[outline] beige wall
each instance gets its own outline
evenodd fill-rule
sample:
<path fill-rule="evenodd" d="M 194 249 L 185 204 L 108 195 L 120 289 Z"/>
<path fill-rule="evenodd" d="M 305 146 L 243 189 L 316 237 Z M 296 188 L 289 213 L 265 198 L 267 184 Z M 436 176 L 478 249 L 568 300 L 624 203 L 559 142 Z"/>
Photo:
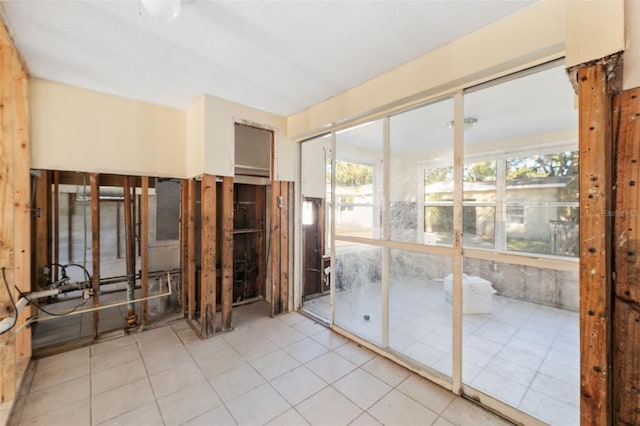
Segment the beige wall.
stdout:
<path fill-rule="evenodd" d="M 581 1 L 569 1 L 567 13 L 566 56 L 566 66 L 570 67 L 594 60 L 599 59 L 624 50 L 624 21 L 625 17 L 624 0 L 586 0 Z"/>
<path fill-rule="evenodd" d="M 625 3 L 625 31 L 626 45 L 624 59 L 623 86 L 624 90 L 640 87 L 640 2 L 636 0 L 627 0 Z"/>
<path fill-rule="evenodd" d="M 234 126 L 235 122 L 253 125 L 274 131 L 275 143 L 275 164 L 274 176 L 276 180 L 293 181 L 295 176 L 295 144 L 287 137 L 286 118 L 219 98 L 207 95 L 204 99 L 205 136 L 204 151 L 204 173 L 227 176 L 234 176 Z"/>
<path fill-rule="evenodd" d="M 182 111 L 95 92 L 34 78 L 29 82 L 29 94 L 32 146 L 32 168 L 174 177 L 184 176 L 186 169 L 186 115 Z"/>
<path fill-rule="evenodd" d="M 187 111 L 187 136 L 186 159 L 187 164 L 186 177 L 192 177 L 200 175 L 204 169 L 205 132 L 204 123 L 205 99 L 202 95 Z"/>
<path fill-rule="evenodd" d="M 295 176 L 295 145 L 286 135 L 286 118 L 210 96 L 202 96 L 185 112 L 44 80 L 33 78 L 29 84 L 29 97 L 33 146 L 32 168 L 185 178 L 207 173 L 217 175 L 234 176 L 234 122 L 242 122 L 273 130 L 275 135 L 275 179 L 293 181 Z"/>

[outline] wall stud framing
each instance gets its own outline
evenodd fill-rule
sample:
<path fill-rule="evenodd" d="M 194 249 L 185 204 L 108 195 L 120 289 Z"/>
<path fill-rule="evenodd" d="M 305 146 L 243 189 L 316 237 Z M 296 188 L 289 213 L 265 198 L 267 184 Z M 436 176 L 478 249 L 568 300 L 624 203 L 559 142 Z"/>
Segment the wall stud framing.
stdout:
<path fill-rule="evenodd" d="M 123 176 L 124 213 L 125 241 L 127 284 L 127 299 L 130 301 L 135 299 L 135 232 L 133 206 L 132 197 L 132 189 L 129 176 Z M 135 304 L 131 301 L 127 306 L 126 326 L 129 328 L 137 326 L 137 318 L 135 310 Z"/>
<path fill-rule="evenodd" d="M 612 376 L 613 402 L 613 425 L 640 425 L 640 277 L 638 273 L 640 269 L 640 199 L 639 195 L 640 173 L 640 88 L 623 92 L 614 98 L 614 127 L 616 170 L 616 199 L 614 220 L 615 252 L 615 274 L 613 312 Z"/>
<path fill-rule="evenodd" d="M 221 260 L 222 266 L 221 299 L 222 309 L 222 331 L 230 331 L 232 328 L 232 313 L 233 291 L 233 229 L 234 225 L 233 220 L 233 189 L 233 177 L 223 176 L 222 191 L 222 253 Z M 215 271 L 213 274 L 215 281 Z"/>
<path fill-rule="evenodd" d="M 91 220 L 92 242 L 92 280 L 93 302 L 93 308 L 97 308 L 101 305 L 99 303 L 100 289 L 100 218 L 99 195 L 99 175 L 95 173 L 91 173 L 89 177 L 90 182 L 91 204 Z M 93 311 L 93 336 L 96 340 L 99 335 L 99 310 Z"/>
<path fill-rule="evenodd" d="M 579 193 L 580 211 L 580 309 L 581 399 L 580 412 L 582 425 L 602 425 L 611 424 L 610 366 L 611 330 L 610 326 L 611 310 L 611 221 L 606 212 L 611 211 L 612 202 L 611 159 L 611 99 L 607 92 L 606 66 L 601 64 L 583 66 L 577 72 L 579 103 L 579 126 L 580 188 Z"/>
<path fill-rule="evenodd" d="M 201 259 L 200 302 L 200 333 L 202 337 L 210 337 L 215 333 L 216 323 L 216 176 L 206 174 L 202 176 L 201 185 Z"/>
<path fill-rule="evenodd" d="M 141 233 L 140 237 L 141 249 L 141 295 L 144 300 L 141 303 L 141 325 L 144 326 L 148 321 L 148 301 L 145 299 L 148 295 L 149 252 L 148 254 L 149 246 L 149 176 L 145 176 L 141 178 Z"/>

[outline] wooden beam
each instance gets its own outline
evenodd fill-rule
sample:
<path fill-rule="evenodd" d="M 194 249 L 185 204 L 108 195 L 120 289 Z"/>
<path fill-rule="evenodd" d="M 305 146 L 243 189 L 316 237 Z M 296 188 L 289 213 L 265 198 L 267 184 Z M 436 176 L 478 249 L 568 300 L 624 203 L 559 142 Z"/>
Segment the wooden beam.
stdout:
<path fill-rule="evenodd" d="M 93 302 L 93 309 L 100 306 L 99 300 L 100 290 L 100 218 L 99 195 L 99 175 L 95 173 L 89 174 L 91 197 L 91 220 L 92 242 L 92 280 Z M 93 311 L 93 336 L 96 340 L 99 335 L 99 310 Z"/>
<path fill-rule="evenodd" d="M 580 412 L 582 425 L 611 425 L 610 364 L 611 332 L 610 328 L 611 308 L 611 262 L 612 254 L 610 216 L 606 213 L 611 211 L 612 199 L 611 160 L 612 156 L 611 137 L 611 101 L 607 91 L 606 65 L 600 64 L 585 66 L 577 71 L 579 103 L 580 201 L 580 312 L 581 396 Z"/>
<path fill-rule="evenodd" d="M 53 243 L 52 247 L 53 257 L 53 280 L 54 282 L 58 281 L 59 275 L 59 270 L 60 258 L 59 254 L 60 244 L 60 207 L 59 184 L 59 171 L 53 171 L 53 210 Z"/>
<path fill-rule="evenodd" d="M 127 289 L 127 299 L 130 301 L 135 299 L 135 230 L 134 217 L 131 188 L 128 176 L 123 176 L 124 212 L 125 241 L 126 257 Z M 137 316 L 135 310 L 135 304 L 131 301 L 127 306 L 126 326 L 130 328 L 137 326 Z"/>
<path fill-rule="evenodd" d="M 144 300 L 148 295 L 148 281 L 149 243 L 149 177 L 147 176 L 142 177 L 141 200 L 141 230 L 140 234 L 141 254 L 141 296 Z M 143 300 L 141 304 L 141 323 L 143 327 L 148 321 L 148 301 Z"/>
<path fill-rule="evenodd" d="M 282 207 L 280 211 L 280 294 L 281 308 L 279 313 L 283 313 L 288 311 L 288 303 L 289 299 L 288 295 L 289 285 L 289 240 L 288 236 L 289 232 L 289 183 L 284 181 L 280 182 L 281 187 Z"/>
<path fill-rule="evenodd" d="M 281 187 L 280 183 L 276 181 L 272 181 L 271 187 L 270 238 L 270 257 L 269 262 L 271 294 L 271 315 L 274 316 L 282 311 L 282 305 L 280 287 L 280 276 L 281 264 L 280 257 L 281 253 L 280 228 L 280 203 Z"/>
<path fill-rule="evenodd" d="M 188 179 L 182 179 L 181 184 L 180 218 L 180 235 L 179 233 L 180 243 L 181 269 L 181 291 L 179 297 L 182 316 L 187 316 L 187 299 L 189 282 L 188 277 L 188 211 Z"/>
<path fill-rule="evenodd" d="M 188 179 L 188 238 L 187 257 L 188 261 L 187 270 L 188 280 L 187 278 L 188 292 L 188 318 L 192 320 L 195 318 L 196 298 L 196 242 L 195 233 L 196 211 L 196 181 L 193 179 Z"/>
<path fill-rule="evenodd" d="M 65 171 L 59 171 L 61 185 L 70 185 L 79 186 L 84 185 L 83 177 L 84 173 L 83 172 Z M 101 186 L 123 187 L 123 175 L 107 174 L 100 174 Z M 135 187 L 141 187 L 141 177 L 135 176 L 129 176 L 130 186 Z M 155 180 L 150 180 L 149 184 L 151 189 L 155 187 Z"/>
<path fill-rule="evenodd" d="M 31 240 L 30 235 L 31 229 L 31 192 L 30 169 L 30 146 L 27 95 L 27 75 L 20 69 L 17 77 L 14 81 L 14 108 L 15 112 L 14 137 L 14 200 L 15 210 L 14 214 L 15 244 L 14 252 L 15 270 L 15 285 L 23 292 L 31 292 Z M 31 356 L 31 328 L 25 326 L 16 336 L 16 362 L 27 361 Z M 24 325 L 33 312 L 33 307 L 29 306 L 22 311 L 17 323 L 18 327 Z M 15 60 L 14 67 L 19 65 Z"/>
<path fill-rule="evenodd" d="M 223 234 L 221 259 L 222 269 L 222 279 L 221 283 L 222 289 L 221 295 L 222 313 L 222 331 L 230 331 L 232 327 L 233 280 L 233 237 L 234 217 L 233 194 L 234 188 L 233 177 L 223 176 L 222 193 L 222 230 Z"/>
<path fill-rule="evenodd" d="M 13 94 L 12 85 L 12 65 L 13 49 L 3 44 L 0 48 L 0 103 L 2 107 L 0 111 L 0 268 L 2 268 L 2 274 L 11 296 L 15 294 L 13 287 L 15 281 L 14 266 L 14 243 L 15 239 L 14 216 L 14 145 L 12 99 Z M 0 336 L 0 403 L 14 399 L 16 390 L 16 374 L 15 335 L 12 331 Z M 0 284 L 0 320 L 15 315 L 10 295 L 5 288 L 5 284 Z"/>
<path fill-rule="evenodd" d="M 68 254 L 67 258 L 69 263 L 73 262 L 73 217 L 75 213 L 76 193 L 68 193 L 68 222 L 67 227 L 68 231 L 67 235 L 68 249 Z"/>
<path fill-rule="evenodd" d="M 265 247 L 265 217 L 266 213 L 265 209 L 266 193 L 266 186 L 262 185 L 256 187 L 256 202 L 255 206 L 256 210 L 256 226 L 264 231 L 259 233 L 256 236 L 257 275 L 256 279 L 259 295 L 265 296 L 266 276 Z"/>
<path fill-rule="evenodd" d="M 201 267 L 200 294 L 200 313 L 201 317 L 200 324 L 202 337 L 210 337 L 215 333 L 216 317 L 216 176 L 206 174 L 202 176 L 201 185 Z"/>
<path fill-rule="evenodd" d="M 46 271 L 50 264 L 50 247 L 48 243 L 49 233 L 49 219 L 50 213 L 48 199 L 51 190 L 49 177 L 50 173 L 46 170 L 39 170 L 40 175 L 36 178 L 35 215 L 34 219 L 35 231 L 35 245 L 34 250 L 35 254 L 33 274 L 33 278 L 36 289 L 45 289 L 50 279 L 50 275 Z"/>
<path fill-rule="evenodd" d="M 613 341 L 612 378 L 613 400 L 613 425 L 640 425 L 640 235 L 640 88 L 621 93 L 614 98 L 614 132 L 616 155 L 616 201 L 614 213 L 615 265 Z"/>

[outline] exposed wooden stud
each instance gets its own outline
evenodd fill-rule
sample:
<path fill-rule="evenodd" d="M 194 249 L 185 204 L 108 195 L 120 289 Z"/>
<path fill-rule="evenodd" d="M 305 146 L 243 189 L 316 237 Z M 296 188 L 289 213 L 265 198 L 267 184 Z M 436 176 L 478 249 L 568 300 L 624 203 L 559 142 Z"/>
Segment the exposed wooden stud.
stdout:
<path fill-rule="evenodd" d="M 281 263 L 280 259 L 281 251 L 280 247 L 281 243 L 280 238 L 280 207 L 281 187 L 280 182 L 272 181 L 271 186 L 271 212 L 270 221 L 271 225 L 270 234 L 270 257 L 269 262 L 271 294 L 271 315 L 273 316 L 282 312 L 282 303 L 280 289 L 280 273 Z"/>
<path fill-rule="evenodd" d="M 90 182 L 91 204 L 91 220 L 92 242 L 92 279 L 93 301 L 93 308 L 97 308 L 100 306 L 99 302 L 100 288 L 100 218 L 99 195 L 99 175 L 95 173 L 91 173 L 89 177 Z M 99 311 L 93 311 L 93 336 L 96 340 L 99 335 Z"/>
<path fill-rule="evenodd" d="M 6 281 L 10 291 L 15 294 L 12 287 L 15 281 L 14 268 L 14 245 L 15 241 L 14 218 L 14 145 L 12 99 L 13 94 L 12 85 L 12 63 L 13 49 L 3 44 L 0 48 L 0 103 L 3 107 L 0 111 L 0 223 L 0 266 L 3 276 Z M 16 390 L 16 374 L 15 335 L 12 331 L 0 336 L 0 403 L 14 399 Z M 0 319 L 12 316 L 14 312 L 10 297 L 4 288 L 4 284 L 0 284 Z"/>
<path fill-rule="evenodd" d="M 59 278 L 60 250 L 60 216 L 59 175 L 58 171 L 53 171 L 53 220 L 53 244 L 52 248 L 53 256 L 53 281 L 56 282 Z"/>
<path fill-rule="evenodd" d="M 200 291 L 201 335 L 204 337 L 209 337 L 215 333 L 216 313 L 216 176 L 206 174 L 202 176 L 201 185 L 201 272 Z"/>
<path fill-rule="evenodd" d="M 283 313 L 288 311 L 289 275 L 289 241 L 288 237 L 289 225 L 288 217 L 289 211 L 289 183 L 284 181 L 280 182 L 281 188 L 280 192 L 282 201 L 280 212 L 280 296 L 281 308 L 278 313 Z"/>
<path fill-rule="evenodd" d="M 141 250 L 141 296 L 143 299 L 148 296 L 148 284 L 149 262 L 149 177 L 145 175 L 142 179 L 140 214 L 141 214 L 141 230 L 140 234 Z M 143 327 L 148 321 L 148 300 L 143 300 L 141 303 L 141 323 Z"/>
<path fill-rule="evenodd" d="M 607 91 L 606 65 L 601 64 L 580 67 L 577 72 L 579 102 L 580 206 L 580 309 L 581 395 L 580 413 L 582 425 L 602 425 L 611 424 L 610 366 L 611 270 L 612 240 L 610 218 L 606 213 L 611 211 L 612 201 L 611 160 L 611 101 Z"/>
<path fill-rule="evenodd" d="M 50 187 L 49 172 L 45 170 L 39 170 L 40 175 L 36 179 L 35 213 L 34 218 L 35 231 L 34 248 L 35 258 L 32 273 L 36 289 L 45 289 L 49 280 L 49 274 L 46 272 L 49 265 L 50 251 L 50 247 L 48 244 L 48 233 L 49 213 L 48 195 L 50 192 Z"/>
<path fill-rule="evenodd" d="M 613 411 L 613 425 L 640 425 L 640 274 L 640 190 L 640 88 L 621 93 L 614 98 L 614 132 L 616 157 L 616 199 L 614 221 L 615 253 L 614 314 L 612 367 Z"/>
<path fill-rule="evenodd" d="M 182 179 L 181 184 L 180 227 L 180 244 L 181 266 L 181 280 L 180 305 L 183 316 L 187 315 L 187 298 L 189 282 L 188 277 L 188 246 L 189 242 L 188 237 L 188 216 L 189 212 L 188 205 L 188 179 Z"/>
<path fill-rule="evenodd" d="M 222 273 L 222 279 L 221 284 L 222 290 L 221 294 L 222 316 L 222 331 L 230 331 L 232 328 L 232 313 L 233 291 L 233 229 L 234 225 L 233 220 L 233 189 L 233 177 L 223 176 L 222 193 L 222 251 L 221 255 Z"/>
<path fill-rule="evenodd" d="M 256 280 L 258 287 L 258 295 L 265 296 L 266 275 L 265 250 L 264 244 L 265 236 L 265 215 L 266 213 L 264 209 L 266 197 L 266 188 L 264 185 L 256 186 L 256 226 L 264 231 L 259 233 L 256 236 L 257 275 Z"/>
<path fill-rule="evenodd" d="M 193 178 L 188 181 L 188 228 L 188 238 L 187 257 L 188 261 L 187 270 L 188 302 L 188 318 L 192 320 L 195 318 L 196 298 L 196 244 L 195 233 L 196 211 L 196 182 Z"/>
<path fill-rule="evenodd" d="M 14 134 L 14 200 L 15 210 L 14 214 L 15 244 L 14 251 L 15 273 L 15 285 L 23 292 L 31 292 L 31 240 L 30 236 L 31 218 L 30 146 L 27 97 L 27 75 L 20 69 L 14 81 L 14 94 L 13 98 L 15 115 Z M 31 329 L 25 326 L 16 336 L 16 362 L 27 361 L 31 355 Z M 18 319 L 17 326 L 22 326 L 32 314 L 33 306 L 25 308 Z M 13 66 L 21 68 L 16 60 Z"/>
<path fill-rule="evenodd" d="M 125 237 L 126 259 L 127 287 L 127 299 L 130 301 L 135 298 L 135 239 L 134 234 L 135 230 L 134 225 L 131 187 L 128 176 L 124 176 L 123 181 L 124 203 L 124 217 Z M 126 323 L 127 327 L 133 327 L 137 325 L 137 317 L 135 311 L 135 306 L 133 302 L 127 303 L 127 312 Z"/>
<path fill-rule="evenodd" d="M 68 213 L 67 217 L 68 221 L 67 226 L 68 231 L 67 235 L 68 249 L 68 254 L 67 256 L 68 262 L 73 262 L 73 217 L 75 213 L 76 193 L 68 193 Z"/>

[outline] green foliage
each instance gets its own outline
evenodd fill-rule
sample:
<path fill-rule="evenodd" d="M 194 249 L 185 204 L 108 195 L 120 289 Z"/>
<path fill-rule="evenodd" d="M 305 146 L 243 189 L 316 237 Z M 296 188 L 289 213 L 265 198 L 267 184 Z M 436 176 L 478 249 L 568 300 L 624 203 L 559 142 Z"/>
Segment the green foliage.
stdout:
<path fill-rule="evenodd" d="M 577 176 L 579 163 L 577 151 L 542 155 L 535 155 L 528 157 L 514 157 L 507 160 L 507 179 L 552 177 L 553 176 Z"/>
<path fill-rule="evenodd" d="M 368 164 L 356 163 L 338 160 L 337 159 L 335 171 L 336 184 L 340 186 L 356 186 L 369 184 L 373 184 L 373 166 Z"/>

